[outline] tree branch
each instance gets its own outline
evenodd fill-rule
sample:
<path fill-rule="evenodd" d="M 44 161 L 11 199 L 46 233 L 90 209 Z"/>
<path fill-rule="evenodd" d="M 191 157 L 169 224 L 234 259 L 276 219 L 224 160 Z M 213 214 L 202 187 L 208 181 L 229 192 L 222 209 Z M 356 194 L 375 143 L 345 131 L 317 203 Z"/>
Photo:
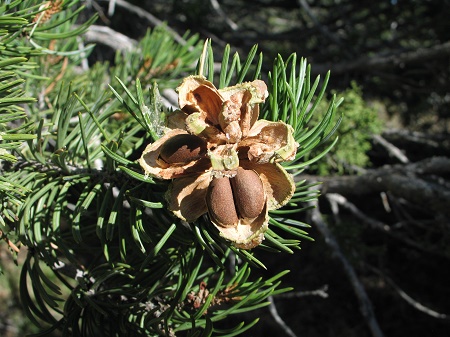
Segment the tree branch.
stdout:
<path fill-rule="evenodd" d="M 316 226 L 335 256 L 342 265 L 343 269 L 349 280 L 358 299 L 361 313 L 367 323 L 373 337 L 380 337 L 384 336 L 378 323 L 373 310 L 372 304 L 363 286 L 359 280 L 353 267 L 342 252 L 338 242 L 328 227 L 328 224 L 324 221 L 320 212 L 317 200 L 308 202 L 308 205 L 315 207 L 308 211 L 312 223 Z"/>
<path fill-rule="evenodd" d="M 95 25 L 91 25 L 85 34 L 85 37 L 88 42 L 97 43 L 101 44 L 106 45 L 114 50 L 121 50 L 125 51 L 130 50 L 136 47 L 137 43 L 138 42 L 108 27 L 104 26 Z"/>
<path fill-rule="evenodd" d="M 306 179 L 310 180 L 323 181 L 322 189 L 322 193 L 337 193 L 347 196 L 351 195 L 355 196 L 359 196 L 386 191 L 390 191 L 394 195 L 405 199 L 415 204 L 428 209 L 433 212 L 441 213 L 446 216 L 450 216 L 450 191 L 443 181 L 430 181 L 420 176 L 450 174 L 450 158 L 446 157 L 432 157 L 421 161 L 404 165 L 387 165 L 377 169 L 370 169 L 361 175 L 355 176 L 317 177 L 310 177 L 300 176 L 299 179 Z"/>
<path fill-rule="evenodd" d="M 115 5 L 122 7 L 135 14 L 142 18 L 146 19 L 151 25 L 156 26 L 164 25 L 164 22 L 160 20 L 156 17 L 150 13 L 139 7 L 131 4 L 124 0 L 115 0 Z M 168 32 L 171 33 L 175 41 L 182 45 L 186 45 L 186 42 L 175 30 L 168 26 L 165 26 Z"/>
<path fill-rule="evenodd" d="M 278 313 L 274 300 L 272 296 L 269 296 L 268 301 L 269 299 L 269 310 L 272 316 L 278 325 L 282 328 L 286 335 L 290 337 L 297 337 L 295 333 L 292 330 L 285 322 Z"/>
<path fill-rule="evenodd" d="M 317 19 L 309 5 L 307 1 L 305 0 L 299 0 L 297 1 L 299 5 L 305 12 L 312 21 L 313 23 L 322 33 L 325 36 L 332 42 L 339 46 L 343 47 L 342 43 L 335 35 L 331 33 L 327 27 L 322 25 L 318 19 Z M 347 53 L 350 57 L 351 55 Z M 344 49 L 345 51 L 348 49 Z"/>
<path fill-rule="evenodd" d="M 292 292 L 284 293 L 276 295 L 274 296 L 278 299 L 287 299 L 303 297 L 308 296 L 316 296 L 324 298 L 328 298 L 329 297 L 328 290 L 328 285 L 326 284 L 321 287 L 317 289 L 313 290 L 309 290 Z"/>
<path fill-rule="evenodd" d="M 401 148 L 405 150 L 409 149 L 412 153 L 415 149 L 420 149 L 420 154 L 424 157 L 431 155 L 446 154 L 450 152 L 450 139 L 446 133 L 426 133 L 401 129 L 390 129 L 383 131 L 383 137 L 390 142 L 401 146 Z"/>
<path fill-rule="evenodd" d="M 390 285 L 394 288 L 398 295 L 414 308 L 434 318 L 441 319 L 449 319 L 449 315 L 441 313 L 427 307 L 411 297 L 403 290 L 390 278 L 374 267 L 370 266 L 370 269 L 375 272 L 379 275 Z"/>
<path fill-rule="evenodd" d="M 364 224 L 368 226 L 372 229 L 377 230 L 384 233 L 393 239 L 397 240 L 403 244 L 416 250 L 437 256 L 447 258 L 441 251 L 428 249 L 414 241 L 410 239 L 403 234 L 396 233 L 389 225 L 369 216 L 361 211 L 356 205 L 347 200 L 344 196 L 334 193 L 328 193 L 324 195 L 332 205 L 338 205 L 342 207 L 348 211 L 359 220 Z M 333 215 L 336 217 L 336 214 Z"/>
<path fill-rule="evenodd" d="M 211 5 L 218 15 L 220 15 L 227 25 L 234 31 L 238 30 L 239 27 L 238 26 L 235 22 L 230 19 L 222 9 L 218 1 L 216 0 L 210 0 Z"/>
<path fill-rule="evenodd" d="M 385 56 L 383 55 L 377 55 L 369 57 L 365 55 L 357 59 L 340 63 L 329 63 L 321 65 L 317 64 L 313 67 L 315 72 L 322 73 L 331 70 L 334 75 L 338 74 L 342 74 L 357 70 L 372 71 L 384 69 L 389 69 L 401 66 L 407 63 L 413 63 L 424 62 L 440 58 L 447 57 L 450 53 L 450 41 L 427 48 L 419 48 L 415 50 Z"/>
<path fill-rule="evenodd" d="M 408 163 L 409 161 L 408 157 L 397 147 L 388 141 L 380 135 L 373 135 L 372 138 L 374 141 L 384 147 L 388 152 L 388 153 L 396 158 L 402 163 Z"/>

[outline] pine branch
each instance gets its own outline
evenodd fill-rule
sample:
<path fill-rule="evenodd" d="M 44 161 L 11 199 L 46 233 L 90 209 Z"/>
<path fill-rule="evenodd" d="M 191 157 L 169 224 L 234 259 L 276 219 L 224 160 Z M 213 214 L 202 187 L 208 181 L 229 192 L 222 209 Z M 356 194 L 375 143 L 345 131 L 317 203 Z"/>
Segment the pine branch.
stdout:
<path fill-rule="evenodd" d="M 79 36 L 85 34 L 95 17 L 78 26 L 72 24 L 82 11 L 76 2 L 62 2 L 63 7 L 51 10 L 56 3 L 37 4 L 29 10 L 19 6 L 17 13 L 27 14 L 18 21 L 21 26 L 7 37 L 10 42 L 22 32 L 30 38 L 18 41 L 26 45 L 24 51 L 35 57 L 35 64 L 25 64 L 22 58 L 0 62 L 0 66 L 23 65 L 27 91 L 40 101 L 19 96 L 15 88 L 21 84 L 11 73 L 1 73 L 7 81 L 0 83 L 0 108 L 9 109 L 2 117 L 1 146 L 15 157 L 10 164 L 3 165 L 0 185 L 9 203 L 0 230 L 3 235 L 13 233 L 29 250 L 20 278 L 21 298 L 28 318 L 42 328 L 42 335 L 57 329 L 63 334 L 90 336 L 102 335 L 173 335 L 179 332 L 191 335 L 235 335 L 245 333 L 257 320 L 240 324 L 226 330 L 219 329 L 215 323 L 230 316 L 256 310 L 270 304 L 269 298 L 291 290 L 280 285 L 287 270 L 267 279 L 253 277 L 251 268 L 265 268 L 264 264 L 252 251 L 239 247 L 223 237 L 206 214 L 189 223 L 174 216 L 167 204 L 168 183 L 146 175 L 136 161 L 144 146 L 163 137 L 164 117 L 170 112 L 164 106 L 157 87 L 173 90 L 183 78 L 194 72 L 194 64 L 198 61 L 197 75 L 202 75 L 224 87 L 260 78 L 263 58 L 255 45 L 242 60 L 239 55 L 229 56 L 230 48 L 226 48 L 219 75 L 215 71 L 213 50 L 208 40 L 201 55 L 201 42 L 196 35 L 181 38 L 163 26 L 150 30 L 135 48 L 117 52 L 115 67 L 100 63 L 81 70 L 75 67 L 85 61 L 89 48 L 80 48 Z M 280 57 L 275 61 L 269 87 L 272 98 L 262 114 L 269 117 L 268 125 L 280 127 L 288 139 L 276 155 L 281 158 L 300 141 L 303 149 L 285 168 L 297 174 L 308 164 L 301 161 L 306 156 L 309 163 L 320 159 L 334 144 L 333 134 L 337 126 L 335 121 L 337 102 L 333 100 L 323 120 L 316 125 L 310 125 L 311 117 L 325 92 L 328 75 L 319 90 L 319 78 L 311 85 L 309 65 L 293 55 L 285 61 Z M 308 225 L 291 217 L 303 209 L 299 205 L 317 197 L 317 191 L 303 181 L 295 184 L 281 165 L 269 162 L 266 168 L 279 175 L 293 197 L 285 209 L 274 209 L 269 215 L 265 205 L 266 238 L 261 248 L 271 251 L 293 253 L 303 239 L 310 239 L 306 230 Z M 312 158 L 307 155 L 319 145 L 322 153 Z M 139 9 L 117 0 L 114 5 L 126 6 L 132 12 Z M 14 119 L 27 117 L 31 120 L 23 124 Z M 17 106 L 28 102 L 26 113 Z M 233 258 L 233 268 L 226 268 Z"/>

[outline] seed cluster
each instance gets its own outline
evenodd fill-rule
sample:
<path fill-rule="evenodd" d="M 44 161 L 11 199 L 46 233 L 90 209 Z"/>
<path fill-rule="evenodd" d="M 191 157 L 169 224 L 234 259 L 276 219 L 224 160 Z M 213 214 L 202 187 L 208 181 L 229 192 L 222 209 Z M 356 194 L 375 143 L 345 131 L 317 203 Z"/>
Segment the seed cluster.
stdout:
<path fill-rule="evenodd" d="M 246 218 L 255 218 L 261 214 L 265 204 L 265 198 L 264 187 L 257 173 L 252 170 L 246 170 L 239 167 L 235 176 L 230 178 L 225 176 L 223 177 L 214 178 L 209 186 L 206 199 L 208 206 L 210 216 L 217 225 L 225 227 L 234 227 L 239 223 L 239 219 Z"/>

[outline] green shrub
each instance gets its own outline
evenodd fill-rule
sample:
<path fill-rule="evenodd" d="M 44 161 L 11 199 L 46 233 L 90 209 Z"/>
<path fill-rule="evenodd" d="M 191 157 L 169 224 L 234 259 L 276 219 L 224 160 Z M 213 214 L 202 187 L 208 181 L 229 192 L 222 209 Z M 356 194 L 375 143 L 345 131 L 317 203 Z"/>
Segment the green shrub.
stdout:
<path fill-rule="evenodd" d="M 342 92 L 337 92 L 335 96 L 345 98 L 338 109 L 344 117 L 336 133 L 339 137 L 339 146 L 334 147 L 327 155 L 325 159 L 311 166 L 310 170 L 320 175 L 327 175 L 335 173 L 340 175 L 350 171 L 352 172 L 360 168 L 366 167 L 371 165 L 368 153 L 372 149 L 371 139 L 372 135 L 380 133 L 382 129 L 382 122 L 377 113 L 377 108 L 364 100 L 362 89 L 353 81 L 350 88 Z M 325 112 L 329 104 L 325 98 L 319 106 L 317 113 L 313 117 L 319 121 Z"/>

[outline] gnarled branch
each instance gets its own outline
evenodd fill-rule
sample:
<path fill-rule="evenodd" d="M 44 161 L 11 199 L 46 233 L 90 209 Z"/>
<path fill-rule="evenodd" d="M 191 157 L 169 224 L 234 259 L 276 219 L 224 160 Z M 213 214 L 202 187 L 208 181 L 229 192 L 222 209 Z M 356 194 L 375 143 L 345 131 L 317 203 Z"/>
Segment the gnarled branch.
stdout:
<path fill-rule="evenodd" d="M 367 170 L 362 174 L 357 176 L 317 177 L 308 177 L 312 180 L 323 180 L 322 193 L 337 193 L 347 196 L 351 195 L 356 196 L 361 196 L 373 193 L 388 191 L 393 195 L 406 199 L 415 204 L 446 216 L 450 216 L 450 191 L 443 181 L 435 180 L 429 178 L 435 175 L 450 174 L 450 158 L 446 157 L 431 157 L 418 162 L 402 165 L 387 165 L 380 168 Z"/>

